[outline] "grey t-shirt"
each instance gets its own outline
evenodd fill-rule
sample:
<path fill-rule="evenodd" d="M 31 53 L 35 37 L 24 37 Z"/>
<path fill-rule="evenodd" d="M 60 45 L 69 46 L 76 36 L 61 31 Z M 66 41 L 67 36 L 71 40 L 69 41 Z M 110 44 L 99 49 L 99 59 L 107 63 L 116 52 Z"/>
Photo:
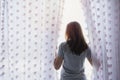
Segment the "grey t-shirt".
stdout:
<path fill-rule="evenodd" d="M 60 44 L 58 52 L 58 56 L 62 57 L 63 59 L 63 67 L 61 73 L 61 80 L 86 80 L 86 78 L 84 74 L 84 66 L 85 58 L 88 57 L 86 58 L 91 58 L 91 52 L 89 48 L 84 51 L 79 55 L 76 55 L 72 53 L 67 43 L 65 42 L 64 42 Z"/>

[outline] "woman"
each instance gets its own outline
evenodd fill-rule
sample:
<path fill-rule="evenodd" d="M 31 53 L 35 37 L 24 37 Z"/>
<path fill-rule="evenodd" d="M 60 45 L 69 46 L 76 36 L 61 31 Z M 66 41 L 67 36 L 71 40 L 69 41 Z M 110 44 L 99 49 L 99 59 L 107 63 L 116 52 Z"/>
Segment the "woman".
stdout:
<path fill-rule="evenodd" d="M 67 25 L 66 32 L 66 42 L 61 43 L 59 47 L 58 54 L 57 56 L 56 54 L 56 57 L 54 61 L 54 66 L 57 71 L 61 66 L 62 64 L 63 68 L 62 66 L 61 76 L 61 80 L 86 80 L 86 78 L 84 72 L 84 67 L 83 65 L 85 61 L 86 56 L 88 60 L 91 64 L 92 65 L 91 53 L 90 49 L 87 44 L 84 38 L 80 24 L 77 22 L 71 22 Z"/>

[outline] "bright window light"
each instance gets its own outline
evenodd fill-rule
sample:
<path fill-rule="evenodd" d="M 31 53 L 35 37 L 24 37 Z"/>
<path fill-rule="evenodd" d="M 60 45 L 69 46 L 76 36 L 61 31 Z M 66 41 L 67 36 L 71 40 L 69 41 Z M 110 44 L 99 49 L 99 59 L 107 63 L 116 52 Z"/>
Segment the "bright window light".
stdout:
<path fill-rule="evenodd" d="M 65 32 L 66 26 L 69 22 L 74 21 L 75 21 L 79 22 L 83 30 L 83 32 L 87 41 L 88 42 L 89 42 L 88 38 L 85 36 L 88 34 L 86 30 L 85 31 L 86 27 L 85 18 L 83 15 L 84 15 L 82 9 L 81 8 L 80 1 L 78 0 L 65 0 L 64 8 L 63 12 L 63 16 L 62 21 L 60 32 L 59 34 L 58 45 L 62 42 L 65 41 Z M 92 68 L 92 67 L 86 58 L 85 62 L 85 66 L 84 64 L 85 68 L 85 72 L 87 79 L 87 80 L 91 80 Z M 58 72 L 58 76 L 60 79 L 60 69 Z"/>

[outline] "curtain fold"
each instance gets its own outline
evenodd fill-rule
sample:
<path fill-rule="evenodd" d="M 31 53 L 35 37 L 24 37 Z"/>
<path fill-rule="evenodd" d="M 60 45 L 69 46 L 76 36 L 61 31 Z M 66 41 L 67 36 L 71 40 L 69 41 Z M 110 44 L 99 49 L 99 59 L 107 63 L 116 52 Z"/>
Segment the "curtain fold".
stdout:
<path fill-rule="evenodd" d="M 53 67 L 53 62 L 55 50 L 57 43 L 58 34 L 61 21 L 63 5 L 64 5 L 64 0 L 0 0 L 0 80 L 55 80 L 57 79 L 56 72 Z"/>
<path fill-rule="evenodd" d="M 120 50 L 120 42 L 119 44 L 120 38 L 120 5 L 120 0 L 80 0 L 82 5 L 83 5 L 83 9 L 86 17 L 86 20 L 88 28 L 89 34 L 90 46 L 92 50 L 93 56 L 97 58 L 101 63 L 101 65 L 98 71 L 96 68 L 96 65 L 94 68 L 94 75 L 93 79 L 96 80 L 119 80 L 120 78 L 119 73 L 120 75 L 120 58 L 119 60 L 120 54 L 119 56 Z M 94 60 L 93 61 L 94 63 Z"/>

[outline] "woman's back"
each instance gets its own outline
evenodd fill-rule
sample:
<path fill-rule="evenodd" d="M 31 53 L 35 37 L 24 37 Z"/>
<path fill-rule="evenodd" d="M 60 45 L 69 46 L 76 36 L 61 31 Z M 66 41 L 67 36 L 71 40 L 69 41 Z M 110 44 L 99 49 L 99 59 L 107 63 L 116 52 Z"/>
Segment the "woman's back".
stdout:
<path fill-rule="evenodd" d="M 61 74 L 61 80 L 86 80 L 86 78 L 84 74 L 84 67 L 83 65 L 85 61 L 85 58 L 86 56 L 91 63 L 91 55 L 90 50 L 84 38 L 80 24 L 77 22 L 71 22 L 67 25 L 66 32 L 66 42 L 61 43 L 59 47 L 58 54 L 55 59 L 54 62 L 55 69 L 59 69 L 61 65 L 63 66 Z"/>
<path fill-rule="evenodd" d="M 89 59 L 90 55 L 90 51 L 91 50 L 87 49 L 84 51 L 79 55 L 74 54 L 70 49 L 67 43 L 65 42 L 63 42 L 59 47 L 58 56 L 62 57 L 64 59 L 61 75 L 61 80 L 86 80 L 84 73 L 84 65 L 85 57 L 88 57 Z"/>

